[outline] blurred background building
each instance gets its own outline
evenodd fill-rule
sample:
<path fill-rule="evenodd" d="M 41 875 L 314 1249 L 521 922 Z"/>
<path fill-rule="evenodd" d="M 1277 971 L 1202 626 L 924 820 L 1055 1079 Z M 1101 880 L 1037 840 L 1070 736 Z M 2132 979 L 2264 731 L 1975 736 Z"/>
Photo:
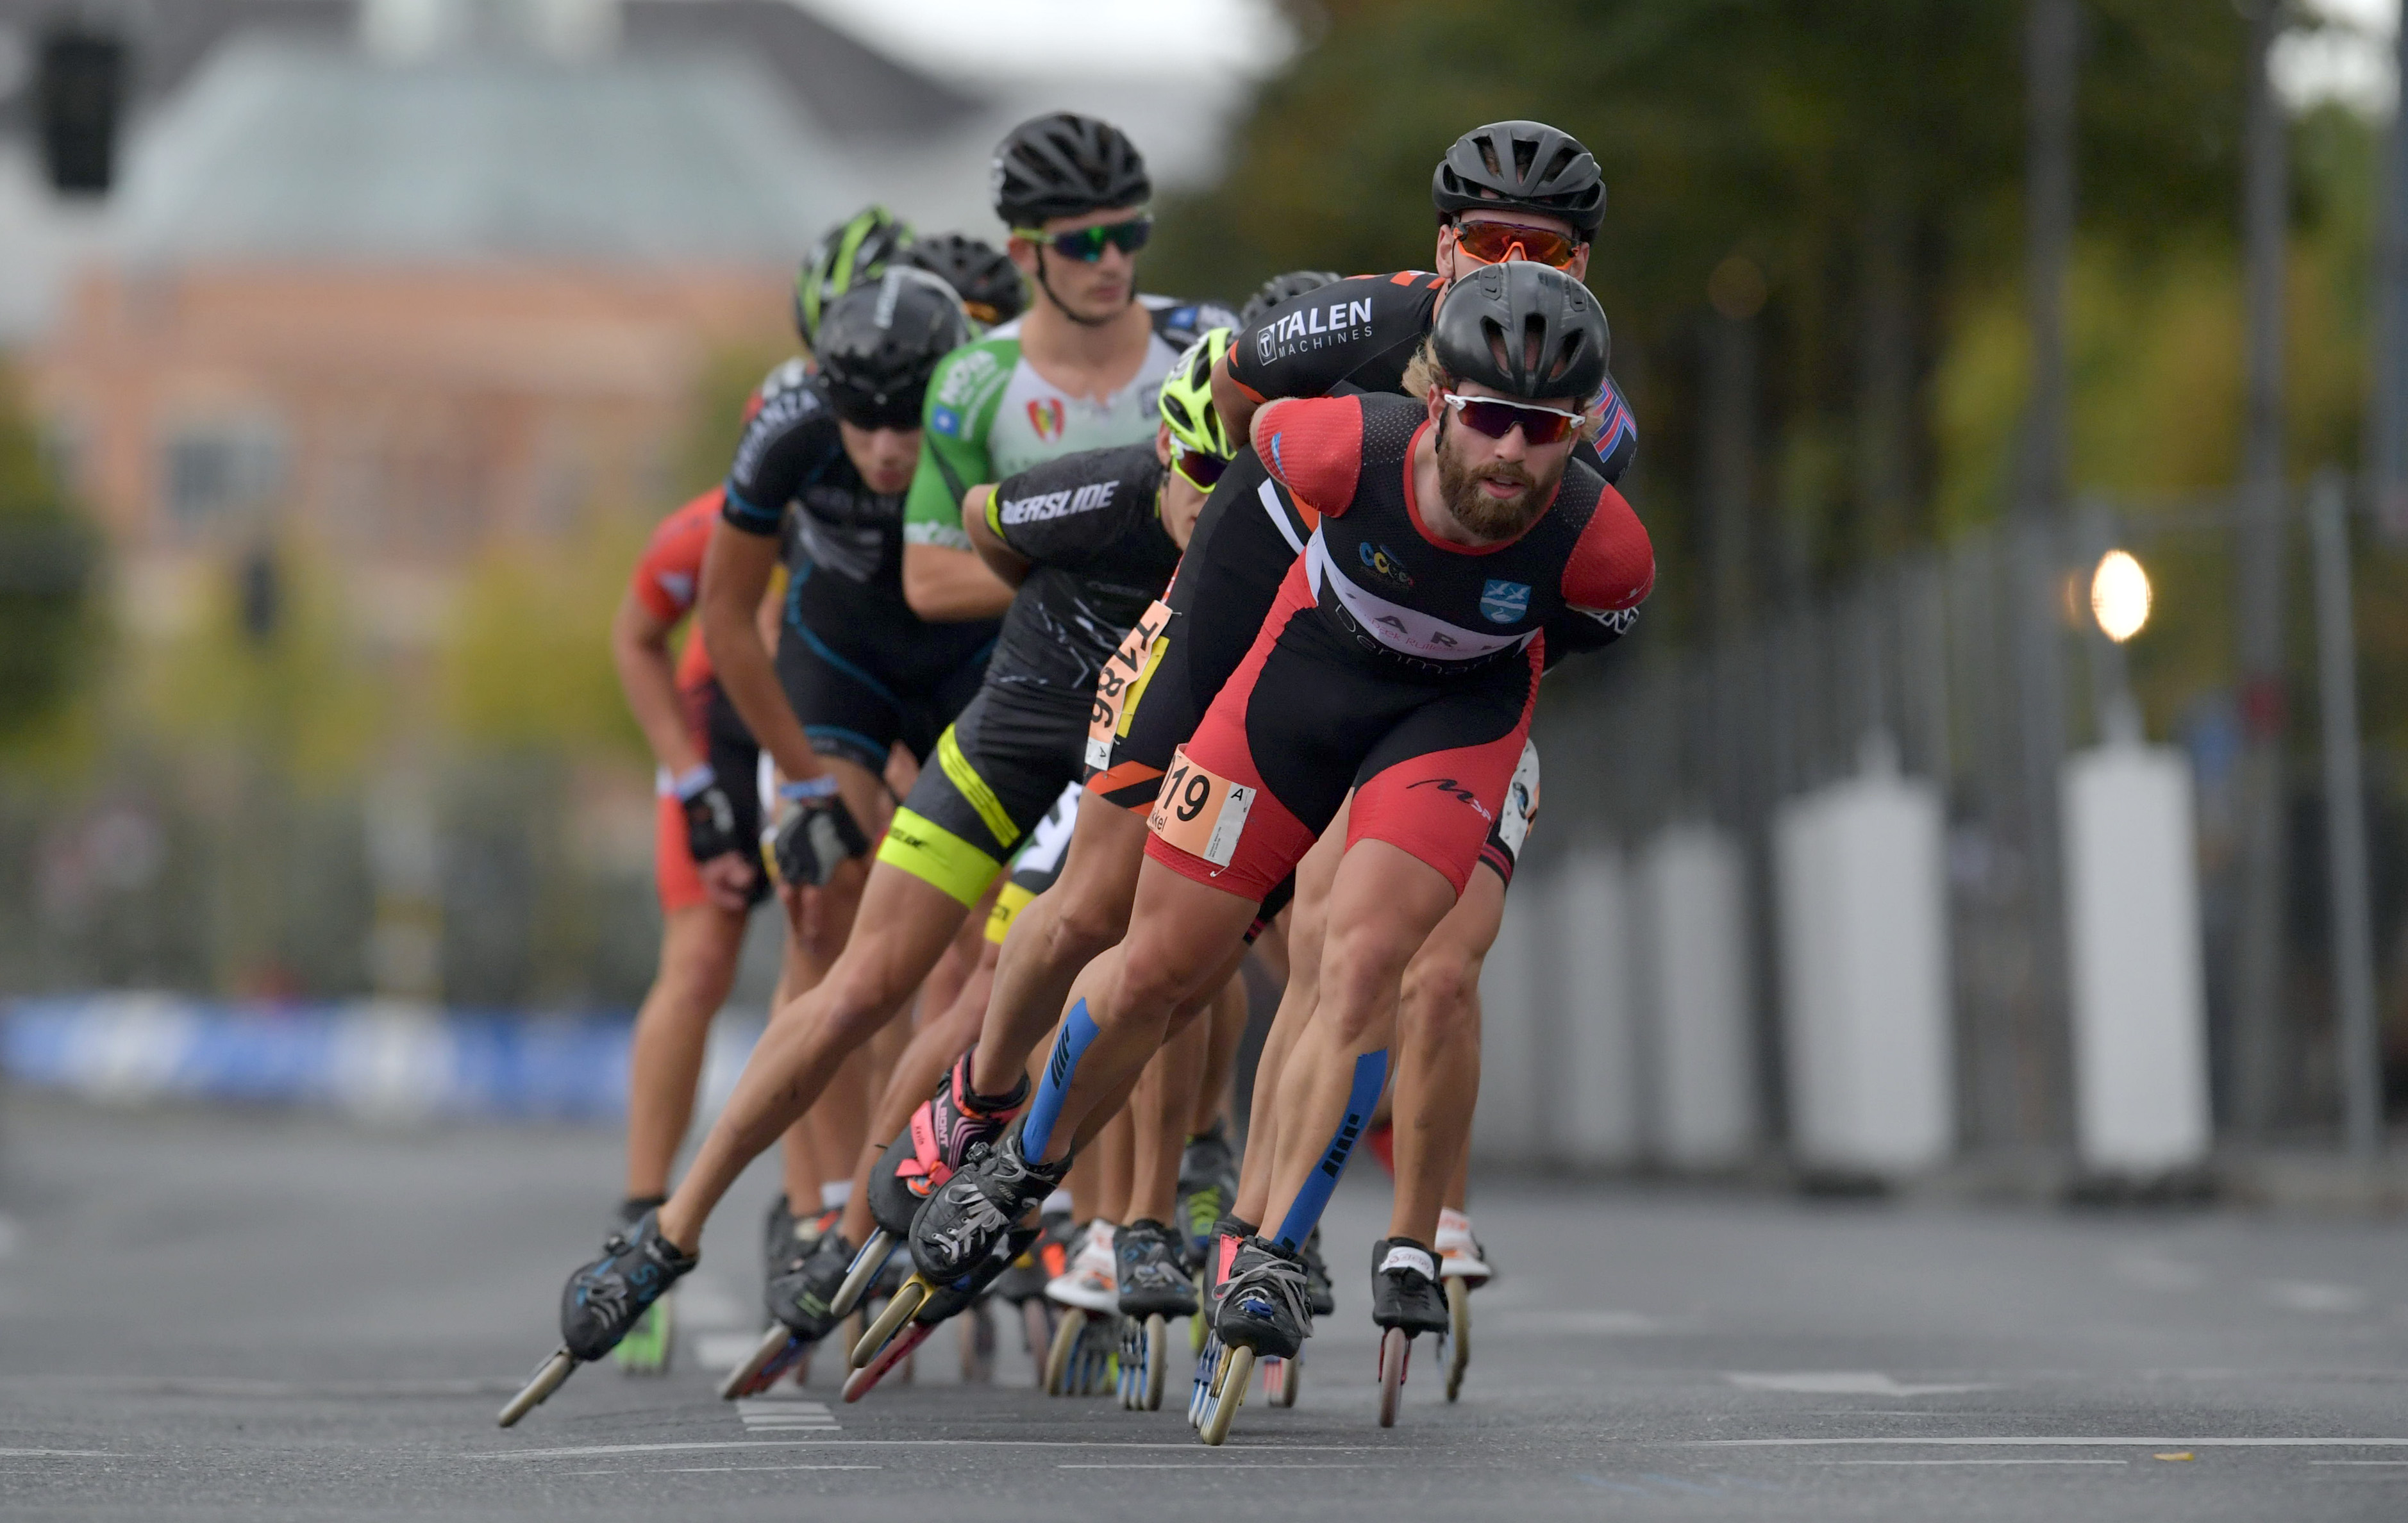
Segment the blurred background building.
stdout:
<path fill-rule="evenodd" d="M 1429 166 L 1463 127 L 1503 116 L 1549 119 L 1596 149 L 1612 194 L 1592 267 L 1642 437 L 1628 491 L 1656 542 L 1661 574 L 1637 639 L 1551 679 L 1541 706 L 1547 809 L 1489 977 L 1489 1158 L 1734 1169 L 1783 1155 L 1840 1180 L 1970 1158 L 2173 1178 L 2221 1146 L 2373 1145 L 2385 1107 L 2408 1091 L 2408 182 L 2398 130 L 2395 1 L 1877 0 L 1857 7 L 1195 0 L 1142 7 L 942 0 L 0 0 L 0 321 L 19 399 L 0 434 L 0 994 L 144 989 L 246 999 L 392 997 L 506 1011 L 630 1006 L 651 971 L 646 769 L 602 640 L 641 532 L 724 468 L 742 392 L 784 352 L 791 263 L 819 230 L 873 196 L 920 223 L 992 236 L 984 163 L 1010 121 L 1064 105 L 1118 120 L 1149 153 L 1162 194 L 1149 287 L 1229 300 L 1283 268 L 1396 269 L 1430 258 Z M 105 193 L 54 189 L 61 63 L 119 76 Z M 2093 580 L 2114 548 L 2138 557 L 2154 604 L 2111 640 L 2114 582 Z M 2156 1144 L 2100 1142 L 2098 1116 L 2162 1115 Z"/>

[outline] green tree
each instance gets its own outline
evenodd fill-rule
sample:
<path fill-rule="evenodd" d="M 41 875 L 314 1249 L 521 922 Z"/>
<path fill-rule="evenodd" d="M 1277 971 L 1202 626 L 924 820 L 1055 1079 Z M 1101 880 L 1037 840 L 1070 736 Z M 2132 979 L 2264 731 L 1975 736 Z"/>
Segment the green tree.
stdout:
<path fill-rule="evenodd" d="M 58 714 L 79 676 L 89 670 L 89 657 L 99 634 L 93 591 L 99 543 L 83 516 L 52 479 L 11 381 L 0 380 L 0 742 L 21 738 Z"/>

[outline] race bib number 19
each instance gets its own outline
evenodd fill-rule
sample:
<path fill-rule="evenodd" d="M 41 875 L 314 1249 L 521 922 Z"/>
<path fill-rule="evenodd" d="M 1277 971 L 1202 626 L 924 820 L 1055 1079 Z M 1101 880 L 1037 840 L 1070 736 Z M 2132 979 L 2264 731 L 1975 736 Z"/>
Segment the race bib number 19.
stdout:
<path fill-rule="evenodd" d="M 1099 770 L 1111 766 L 1111 752 L 1129 694 L 1145 671 L 1151 649 L 1169 622 L 1171 611 L 1166 603 L 1156 600 L 1149 608 L 1100 671 L 1083 754 L 1087 766 Z"/>
<path fill-rule="evenodd" d="M 1257 790 L 1228 780 L 1192 762 L 1182 748 L 1176 750 L 1147 825 L 1150 831 L 1173 847 L 1222 868 L 1229 865 Z"/>

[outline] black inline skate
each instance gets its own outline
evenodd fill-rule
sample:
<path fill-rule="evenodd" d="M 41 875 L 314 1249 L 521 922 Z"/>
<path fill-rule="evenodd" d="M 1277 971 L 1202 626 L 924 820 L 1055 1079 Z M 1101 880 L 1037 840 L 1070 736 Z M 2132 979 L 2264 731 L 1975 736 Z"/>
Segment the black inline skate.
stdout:
<path fill-rule="evenodd" d="M 1195 1317 L 1199 1303 L 1180 1232 L 1158 1221 L 1141 1217 L 1118 1231 L 1115 1242 L 1117 1304 L 1122 1322 L 1117 1390 L 1124 1409 L 1158 1411 L 1167 1377 L 1169 1318 Z"/>
<path fill-rule="evenodd" d="M 674 1351 L 676 1293 L 673 1289 L 658 1298 L 612 1352 L 613 1362 L 622 1374 L 629 1375 L 666 1374 L 670 1371 Z M 641 1219 L 644 1215 L 665 1203 L 665 1196 L 629 1198 L 620 1203 L 609 1231 L 624 1231 Z"/>
<path fill-rule="evenodd" d="M 684 1253 L 660 1234 L 656 1211 L 648 1211 L 632 1228 L 606 1238 L 601 1259 L 576 1271 L 563 1288 L 560 1316 L 562 1345 L 499 1413 L 499 1426 L 510 1427 L 556 1390 L 579 1364 L 599 1359 L 624 1340 L 656 1301 L 698 1263 L 698 1256 Z"/>
<path fill-rule="evenodd" d="M 992 1147 L 974 1143 L 964 1165 L 919 1208 L 910 1237 L 910 1256 L 921 1275 L 934 1287 L 956 1282 L 988 1257 L 1030 1210 L 1059 1186 L 1070 1168 L 1068 1158 L 1052 1165 L 1022 1157 L 1022 1133 L 1016 1127 Z"/>
<path fill-rule="evenodd" d="M 1378 1365 L 1381 1388 L 1380 1426 L 1393 1426 L 1399 1406 L 1413 1337 L 1426 1331 L 1444 1338 L 1450 1328 L 1450 1309 L 1438 1283 L 1438 1257 L 1423 1245 L 1406 1237 L 1376 1241 L 1372 1248 L 1372 1320 L 1383 1330 Z"/>
<path fill-rule="evenodd" d="M 853 1247 L 836 1224 L 841 1214 L 833 1211 L 806 1224 L 812 1229 L 807 1238 L 790 1227 L 787 1250 L 765 1285 L 764 1302 L 771 1325 L 753 1352 L 729 1374 L 719 1389 L 723 1399 L 734 1400 L 765 1392 L 788 1372 L 800 1368 L 815 1345 L 828 1336 L 841 1319 L 831 1305 L 853 1258 Z"/>
<path fill-rule="evenodd" d="M 1214 1315 L 1214 1329 L 1225 1350 L 1209 1409 L 1199 1433 L 1207 1445 L 1217 1445 L 1224 1442 L 1245 1392 L 1256 1358 L 1274 1357 L 1293 1361 L 1312 1333 L 1312 1320 L 1306 1267 L 1302 1257 L 1257 1235 L 1246 1239 L 1235 1255 Z"/>
<path fill-rule="evenodd" d="M 1234 1203 L 1239 1182 L 1238 1158 L 1226 1135 L 1226 1121 L 1217 1117 L 1208 1131 L 1189 1139 L 1182 1152 L 1178 1176 L 1177 1220 L 1187 1238 L 1190 1259 L 1200 1263 L 1209 1248 L 1214 1224 Z"/>

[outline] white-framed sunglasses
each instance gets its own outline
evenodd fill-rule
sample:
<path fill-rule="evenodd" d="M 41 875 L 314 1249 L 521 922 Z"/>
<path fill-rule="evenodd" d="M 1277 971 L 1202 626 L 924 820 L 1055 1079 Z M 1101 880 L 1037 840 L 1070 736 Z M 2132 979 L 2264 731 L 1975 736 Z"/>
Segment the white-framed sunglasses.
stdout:
<path fill-rule="evenodd" d="M 1515 427 L 1520 427 L 1528 445 L 1555 444 L 1585 423 L 1584 414 L 1491 397 L 1472 397 L 1452 392 L 1440 392 L 1443 401 L 1468 427 L 1489 437 L 1501 439 Z"/>

